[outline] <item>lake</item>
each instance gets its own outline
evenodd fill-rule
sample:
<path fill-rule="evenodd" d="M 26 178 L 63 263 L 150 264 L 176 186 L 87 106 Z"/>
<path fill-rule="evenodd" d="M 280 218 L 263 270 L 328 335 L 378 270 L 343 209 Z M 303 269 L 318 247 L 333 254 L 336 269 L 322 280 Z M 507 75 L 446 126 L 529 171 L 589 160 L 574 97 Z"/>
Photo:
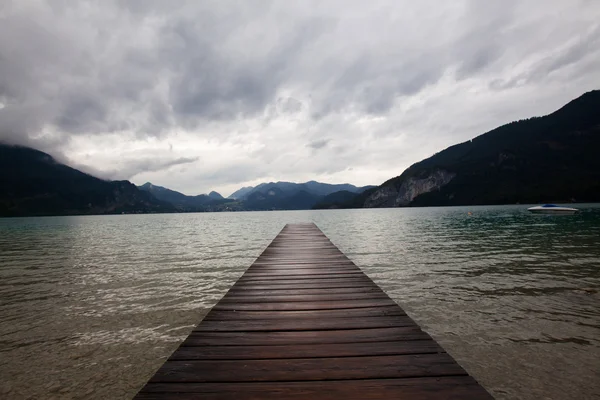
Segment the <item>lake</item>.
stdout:
<path fill-rule="evenodd" d="M 522 206 L 508 206 L 217 213 L 53 217 L 0 219 L 0 397 L 4 399 L 48 398 L 130 399 L 287 223 L 314 221 L 330 239 L 373 279 L 497 399 L 597 399 L 600 393 L 600 205 L 579 205 L 583 212 L 573 216 L 533 216 Z"/>

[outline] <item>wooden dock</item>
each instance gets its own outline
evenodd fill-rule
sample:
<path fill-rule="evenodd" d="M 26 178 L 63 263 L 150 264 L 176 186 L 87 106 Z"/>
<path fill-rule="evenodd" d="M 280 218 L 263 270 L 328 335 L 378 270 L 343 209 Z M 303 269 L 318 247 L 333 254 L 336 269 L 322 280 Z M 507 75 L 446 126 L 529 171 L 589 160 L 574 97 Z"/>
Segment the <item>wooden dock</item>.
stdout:
<path fill-rule="evenodd" d="M 136 399 L 400 399 L 492 399 L 490 395 L 364 273 L 352 262 L 313 224 L 288 224 L 150 380 L 137 395 Z"/>

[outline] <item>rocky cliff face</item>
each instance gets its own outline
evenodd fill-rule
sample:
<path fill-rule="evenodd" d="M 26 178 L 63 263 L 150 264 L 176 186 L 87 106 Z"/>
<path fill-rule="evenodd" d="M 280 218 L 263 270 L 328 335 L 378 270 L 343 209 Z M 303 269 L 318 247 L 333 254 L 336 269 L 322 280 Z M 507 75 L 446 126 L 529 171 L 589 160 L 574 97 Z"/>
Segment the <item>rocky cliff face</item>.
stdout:
<path fill-rule="evenodd" d="M 439 189 L 450 182 L 454 178 L 456 174 L 440 169 L 432 171 L 429 175 L 422 178 L 409 177 L 401 181 L 400 185 L 394 184 L 386 185 L 381 187 L 369 196 L 364 203 L 364 207 L 368 208 L 383 207 L 397 207 L 408 206 L 419 195 Z"/>

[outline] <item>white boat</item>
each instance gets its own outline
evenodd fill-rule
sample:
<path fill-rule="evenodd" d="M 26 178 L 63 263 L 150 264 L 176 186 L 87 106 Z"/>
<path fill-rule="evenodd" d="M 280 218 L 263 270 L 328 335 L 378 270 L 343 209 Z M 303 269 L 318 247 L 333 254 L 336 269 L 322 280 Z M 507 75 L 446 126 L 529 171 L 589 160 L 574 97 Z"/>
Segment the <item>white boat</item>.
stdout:
<path fill-rule="evenodd" d="M 563 207 L 552 204 L 545 204 L 545 205 L 528 208 L 528 211 L 538 214 L 544 214 L 565 215 L 571 215 L 577 213 L 579 210 L 575 208 Z"/>

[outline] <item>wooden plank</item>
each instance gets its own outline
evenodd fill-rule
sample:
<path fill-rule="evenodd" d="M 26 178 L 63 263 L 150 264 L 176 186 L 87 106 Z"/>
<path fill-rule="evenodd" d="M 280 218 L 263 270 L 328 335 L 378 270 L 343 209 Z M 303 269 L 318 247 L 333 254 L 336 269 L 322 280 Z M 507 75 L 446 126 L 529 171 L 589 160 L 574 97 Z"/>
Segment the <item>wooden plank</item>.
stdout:
<path fill-rule="evenodd" d="M 357 343 L 333 344 L 307 344 L 260 346 L 197 346 L 181 347 L 176 350 L 169 360 L 206 360 L 219 359 L 223 360 L 262 359 L 323 358 L 341 357 L 416 354 L 428 354 L 445 352 L 438 344 L 431 340 L 421 340 L 419 341 L 407 341 L 385 342 Z"/>
<path fill-rule="evenodd" d="M 487 399 L 492 398 L 477 383 L 472 377 L 466 376 L 451 377 L 358 380 L 328 381 L 232 383 L 225 385 L 218 383 L 150 383 L 140 395 L 138 399 L 151 400 L 166 399 L 197 400 L 202 399 L 215 400 L 224 398 L 242 400 L 304 400 L 309 399 L 332 400 L 364 400 L 464 400 Z"/>
<path fill-rule="evenodd" d="M 314 381 L 340 379 L 383 379 L 419 376 L 430 377 L 466 375 L 465 371 L 446 353 L 432 354 L 325 358 L 253 360 L 246 360 L 242 362 L 226 360 L 208 360 L 170 361 L 154 375 L 150 382 L 225 382 L 296 381 Z"/>
<path fill-rule="evenodd" d="M 394 305 L 395 306 L 369 308 L 331 310 L 292 311 L 228 311 L 212 310 L 205 316 L 204 321 L 217 320 L 263 320 L 267 319 L 290 320 L 296 320 L 308 318 L 312 319 L 317 318 L 329 319 L 330 318 L 363 318 L 398 315 L 407 315 L 402 309 Z"/>
<path fill-rule="evenodd" d="M 316 288 L 294 289 L 280 289 L 260 290 L 244 289 L 244 287 L 232 288 L 226 294 L 226 296 L 270 296 L 274 295 L 278 296 L 297 295 L 310 295 L 333 294 L 341 294 L 376 293 L 381 293 L 381 290 L 375 286 L 369 286 L 365 287 L 335 288 Z"/>
<path fill-rule="evenodd" d="M 296 310 L 341 309 L 389 306 L 395 304 L 391 299 L 384 297 L 376 299 L 356 300 L 315 301 L 297 302 L 281 302 L 277 303 L 273 302 L 263 303 L 238 302 L 230 303 L 221 301 L 214 306 L 213 309 L 220 310 L 273 310 L 277 311 Z"/>
<path fill-rule="evenodd" d="M 352 264 L 338 263 L 340 262 L 332 263 L 318 263 L 313 262 L 301 264 L 295 263 L 282 264 L 284 263 L 264 264 L 254 265 L 246 271 L 259 272 L 278 273 L 279 271 L 298 270 L 303 272 L 304 270 L 317 268 L 326 269 L 333 271 L 340 270 L 360 270 L 358 267 Z"/>
<path fill-rule="evenodd" d="M 323 269 L 312 269 L 307 271 L 293 270 L 282 272 L 277 275 L 273 275 L 273 273 L 268 271 L 249 271 L 245 273 L 242 282 L 253 280 L 289 279 L 311 279 L 316 278 L 320 279 L 329 277 L 337 279 L 341 278 L 354 276 L 363 278 L 364 274 L 361 270 L 354 270 L 348 269 L 331 271 Z"/>
<path fill-rule="evenodd" d="M 232 332 L 236 331 L 243 332 L 260 331 L 264 332 L 271 331 L 304 331 L 327 330 L 358 329 L 383 328 L 392 327 L 403 327 L 418 326 L 408 316 L 385 316 L 383 317 L 374 317 L 359 319 L 349 318 L 316 319 L 282 320 L 222 321 L 206 321 L 194 328 L 193 332 L 210 331 L 227 331 Z"/>
<path fill-rule="evenodd" d="M 329 285 L 334 285 L 344 283 L 361 283 L 365 285 L 374 283 L 364 277 L 345 277 L 339 278 L 331 278 L 325 279 L 321 278 L 301 279 L 289 279 L 271 280 L 267 279 L 253 280 L 246 280 L 240 279 L 234 286 L 239 286 L 248 284 L 251 285 L 307 285 L 311 284 L 324 286 Z"/>
<path fill-rule="evenodd" d="M 316 259 L 312 260 L 296 258 L 292 260 L 276 260 L 270 261 L 260 258 L 255 261 L 251 268 L 256 268 L 269 267 L 279 269 L 285 269 L 291 267 L 301 267 L 314 265 L 316 264 L 325 267 L 333 267 L 337 266 L 358 267 L 348 259 L 344 258 L 337 260 L 332 260 Z"/>
<path fill-rule="evenodd" d="M 351 300 L 389 299 L 388 296 L 381 292 L 368 292 L 366 293 L 334 293 L 304 294 L 296 295 L 290 294 L 278 295 L 274 294 L 261 296 L 251 295 L 240 296 L 235 293 L 229 293 L 224 296 L 219 304 L 242 303 L 268 303 L 291 302 L 313 302 L 328 301 Z"/>
<path fill-rule="evenodd" d="M 308 344 L 339 343 L 353 343 L 425 340 L 431 340 L 430 336 L 415 327 L 395 327 L 391 328 L 357 329 L 350 330 L 300 331 L 266 332 L 192 332 L 181 346 L 200 346 L 223 345 L 235 346 L 248 345 Z"/>
<path fill-rule="evenodd" d="M 490 399 L 489 394 L 480 386 L 388 296 L 350 260 L 313 224 L 287 225 L 253 264 L 206 316 L 138 394 L 138 399 L 343 399 Z"/>
<path fill-rule="evenodd" d="M 324 255 L 319 254 L 314 257 L 304 257 L 300 255 L 288 257 L 266 257 L 260 256 L 260 258 L 256 260 L 252 267 L 259 267 L 268 266 L 273 267 L 280 266 L 283 268 L 291 266 L 307 266 L 314 265 L 335 267 L 336 265 L 341 266 L 356 266 L 344 255 L 333 256 L 327 257 Z M 304 250 L 307 252 L 313 252 L 317 253 L 319 251 L 311 250 Z"/>
<path fill-rule="evenodd" d="M 232 289 L 239 290 L 283 290 L 306 289 L 346 288 L 366 288 L 377 287 L 372 281 L 358 280 L 342 280 L 332 282 L 330 281 L 323 283 L 298 282 L 294 281 L 286 283 L 275 282 L 259 283 L 254 282 L 250 283 L 238 284 L 237 283 L 232 286 Z"/>
<path fill-rule="evenodd" d="M 357 266 L 340 266 L 336 265 L 332 266 L 324 266 L 312 264 L 307 264 L 306 266 L 285 268 L 269 267 L 252 267 L 247 270 L 245 275 L 250 274 L 272 274 L 276 273 L 278 275 L 299 275 L 319 273 L 329 273 L 362 272 Z"/>
<path fill-rule="evenodd" d="M 332 280 L 349 279 L 362 279 L 366 280 L 368 279 L 363 272 L 346 272 L 338 274 L 325 272 L 327 273 L 301 274 L 291 275 L 272 275 L 270 274 L 265 276 L 261 275 L 256 275 L 250 274 L 242 276 L 238 281 L 241 283 L 256 281 L 281 281 L 292 280 L 296 281 L 313 280 L 313 281 L 320 280 L 327 280 L 334 279 Z"/>

